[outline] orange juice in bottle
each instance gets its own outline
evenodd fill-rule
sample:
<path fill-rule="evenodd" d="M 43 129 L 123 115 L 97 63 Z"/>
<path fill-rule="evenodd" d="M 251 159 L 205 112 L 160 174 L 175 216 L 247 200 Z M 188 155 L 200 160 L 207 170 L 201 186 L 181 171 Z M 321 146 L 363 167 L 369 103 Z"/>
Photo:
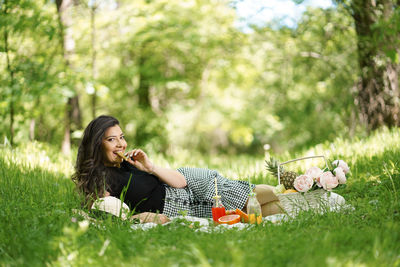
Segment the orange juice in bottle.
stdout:
<path fill-rule="evenodd" d="M 252 224 L 261 224 L 262 220 L 262 216 L 261 207 L 256 197 L 256 193 L 253 192 L 249 194 L 249 197 L 247 207 L 247 212 L 249 219 L 249 223 Z"/>

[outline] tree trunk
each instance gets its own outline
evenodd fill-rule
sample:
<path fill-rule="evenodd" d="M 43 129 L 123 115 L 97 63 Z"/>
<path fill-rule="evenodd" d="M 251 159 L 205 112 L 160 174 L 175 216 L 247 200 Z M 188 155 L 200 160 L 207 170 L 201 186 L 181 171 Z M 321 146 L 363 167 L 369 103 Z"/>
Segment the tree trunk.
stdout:
<path fill-rule="evenodd" d="M 72 28 L 70 27 L 72 23 L 72 19 L 69 13 L 69 9 L 73 2 L 72 0 L 56 0 L 57 9 L 59 17 L 59 22 L 61 33 L 61 40 L 63 51 L 63 55 L 65 63 L 66 71 L 71 70 L 72 66 L 70 58 L 74 52 L 74 47 L 75 43 L 72 37 Z M 81 114 L 79 106 L 79 96 L 75 93 L 74 97 L 69 97 L 66 104 L 64 122 L 64 138 L 62 144 L 62 151 L 65 155 L 69 155 L 71 152 L 71 124 L 74 123 L 76 128 L 81 128 Z M 75 91 L 74 89 L 71 90 Z"/>
<path fill-rule="evenodd" d="M 153 138 L 159 133 L 161 132 L 160 128 L 157 129 L 157 133 L 153 126 L 149 127 L 149 120 L 156 119 L 156 115 L 153 110 L 151 103 L 150 94 L 150 84 L 148 76 L 145 70 L 145 58 L 141 54 L 138 63 L 139 61 L 140 70 L 139 83 L 137 91 L 138 101 L 138 106 L 141 111 L 141 117 L 136 120 L 137 125 L 137 129 L 135 135 L 135 141 L 138 146 L 143 145 Z M 154 125 L 154 123 L 151 124 Z"/>
<path fill-rule="evenodd" d="M 4 51 L 6 55 L 7 67 L 10 77 L 10 84 L 11 92 L 9 105 L 10 115 L 10 122 L 9 126 L 10 136 L 10 145 L 13 146 L 14 142 L 14 134 L 15 136 L 14 125 L 15 106 L 14 99 L 14 71 L 11 65 L 10 54 L 9 56 L 8 39 L 8 31 L 6 28 L 4 31 Z M 8 12 L 8 2 L 9 1 L 5 0 L 3 4 L 4 8 L 3 9 L 3 13 L 5 17 L 7 16 Z"/>
<path fill-rule="evenodd" d="M 150 95 L 150 86 L 148 78 L 147 78 L 144 70 L 144 66 L 145 60 L 141 54 L 139 60 L 139 65 L 141 69 L 140 74 L 139 80 L 138 97 L 138 106 L 145 110 L 150 110 L 151 108 Z"/>
<path fill-rule="evenodd" d="M 36 120 L 33 118 L 31 118 L 29 130 L 29 139 L 30 141 L 34 141 L 35 139 L 35 134 Z"/>
<path fill-rule="evenodd" d="M 93 89 L 94 89 L 92 97 L 92 114 L 93 120 L 96 116 L 96 100 L 97 96 L 96 87 L 97 72 L 96 59 L 97 53 L 95 43 L 96 45 L 96 32 L 95 21 L 95 17 L 97 6 L 95 2 L 96 1 L 93 1 L 91 9 L 91 33 L 92 41 L 91 39 L 92 53 L 92 73 Z"/>
<path fill-rule="evenodd" d="M 70 135 L 71 130 L 70 126 L 71 124 L 70 119 L 68 115 L 69 114 L 68 109 L 69 108 L 68 105 L 64 108 L 66 108 L 64 120 L 64 138 L 62 144 L 62 150 L 63 154 L 68 155 L 70 155 L 71 151 L 71 144 L 70 139 L 71 133 Z"/>
<path fill-rule="evenodd" d="M 358 59 L 361 72 L 361 78 L 358 87 L 358 94 L 356 102 L 358 105 L 362 119 L 368 126 L 369 131 L 384 125 L 389 126 L 400 126 L 399 91 L 398 77 L 399 69 L 399 65 L 387 57 L 387 51 L 394 49 L 399 54 L 399 48 L 389 46 L 396 43 L 399 37 L 399 33 L 394 34 L 387 32 L 385 26 L 377 26 L 376 22 L 381 22 L 393 16 L 394 8 L 395 4 L 390 0 L 353 0 L 351 8 L 358 39 Z"/>

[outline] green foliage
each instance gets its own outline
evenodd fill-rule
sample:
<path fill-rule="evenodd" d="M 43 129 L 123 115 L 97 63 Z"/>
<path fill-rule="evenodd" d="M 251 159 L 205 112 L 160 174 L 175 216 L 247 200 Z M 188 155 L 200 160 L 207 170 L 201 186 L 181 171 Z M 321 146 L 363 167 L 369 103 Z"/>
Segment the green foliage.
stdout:
<path fill-rule="evenodd" d="M 61 52 L 59 43 L 57 17 L 54 12 L 55 8 L 42 2 L 24 0 L 26 1 L 8 1 L 3 4 L 1 10 L 0 33 L 2 37 L 0 44 L 0 49 L 2 53 L 0 65 L 1 72 L 0 79 L 0 112 L 3 118 L 0 123 L 1 131 L 1 137 L 10 136 L 8 130 L 10 109 L 13 107 L 17 131 L 16 136 L 18 140 L 27 140 L 30 119 L 43 117 L 44 114 L 51 115 L 58 117 L 58 104 L 62 103 L 62 95 L 59 89 L 63 74 L 62 67 L 59 63 Z M 49 108 L 47 103 L 53 103 L 53 108 Z M 4 38 L 7 34 L 7 42 Z"/>
<path fill-rule="evenodd" d="M 271 106 L 269 111 L 275 113 L 275 119 L 279 124 L 268 141 L 276 151 L 283 151 L 287 149 L 296 149 L 317 144 L 326 140 L 332 140 L 339 134 L 348 135 L 355 131 L 355 113 L 351 89 L 357 76 L 353 70 L 357 69 L 356 58 L 355 35 L 352 26 L 351 18 L 347 15 L 334 9 L 307 9 L 295 30 L 283 28 L 278 31 L 267 28 L 258 30 L 258 34 L 265 45 L 269 44 L 271 48 L 262 58 L 267 60 L 263 66 L 268 66 L 269 74 L 264 76 L 264 83 L 269 85 L 263 101 Z M 281 49 L 271 49 L 277 46 Z"/>
<path fill-rule="evenodd" d="M 280 153 L 287 150 L 296 151 L 342 136 L 351 136 L 362 131 L 355 108 L 353 86 L 358 77 L 356 53 L 356 39 L 351 16 L 342 5 L 327 9 L 309 8 L 294 29 L 274 23 L 253 28 L 251 32 L 242 33 L 235 26 L 236 14 L 228 1 L 180 1 L 176 0 L 136 1 L 119 1 L 116 7 L 108 1 L 95 1 L 95 43 L 92 43 L 91 8 L 88 2 L 80 2 L 71 7 L 71 32 L 75 42 L 74 53 L 67 68 L 62 53 L 60 29 L 55 2 L 25 0 L 21 1 L 7 1 L 8 14 L 0 17 L 0 50 L 4 51 L 4 33 L 8 33 L 8 44 L 13 80 L 7 67 L 6 54 L 0 53 L 0 139 L 11 137 L 9 129 L 11 106 L 15 109 L 16 142 L 25 142 L 29 137 L 29 125 L 35 123 L 35 139 L 59 145 L 63 137 L 65 104 L 68 97 L 79 95 L 84 127 L 92 118 L 92 98 L 96 94 L 96 115 L 107 114 L 116 116 L 120 121 L 131 146 L 140 146 L 149 151 L 168 153 L 179 151 L 219 154 L 248 153 L 262 155 L 264 144 L 269 144 L 273 153 Z M 388 21 L 381 21 L 380 29 L 395 33 L 398 29 L 398 12 Z M 78 144 L 83 129 L 73 129 L 72 138 Z M 388 48 L 386 56 L 398 61 L 398 52 Z M 94 54 L 96 65 L 95 72 L 92 65 Z"/>
<path fill-rule="evenodd" d="M 175 114 L 170 112 L 174 105 L 193 108 L 196 101 L 205 94 L 207 80 L 206 73 L 211 65 L 215 64 L 216 58 L 221 59 L 228 56 L 232 46 L 230 32 L 233 32 L 233 11 L 222 2 L 208 3 L 200 1 L 192 1 L 185 3 L 177 1 L 154 1 L 150 3 L 137 2 L 122 6 L 124 16 L 120 17 L 121 30 L 126 32 L 125 36 L 116 45 L 115 56 L 120 62 L 115 71 L 115 76 L 109 76 L 109 82 L 105 81 L 112 91 L 118 90 L 122 92 L 112 97 L 120 104 L 112 108 L 112 113 L 121 114 L 121 120 L 129 124 L 136 125 L 135 129 L 128 131 L 128 135 L 134 137 L 136 145 L 142 146 L 148 143 L 160 151 L 165 151 L 169 144 L 174 144 L 174 140 L 168 140 L 168 122 L 173 122 Z M 134 11 L 136 15 L 133 21 L 130 13 Z M 130 112 L 123 112 L 128 106 Z"/>

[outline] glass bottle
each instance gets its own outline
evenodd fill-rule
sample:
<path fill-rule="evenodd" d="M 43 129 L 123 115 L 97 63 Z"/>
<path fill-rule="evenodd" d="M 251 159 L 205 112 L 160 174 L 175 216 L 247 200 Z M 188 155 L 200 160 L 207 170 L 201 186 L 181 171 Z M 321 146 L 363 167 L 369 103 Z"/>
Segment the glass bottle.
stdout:
<path fill-rule="evenodd" d="M 249 223 L 252 224 L 261 224 L 262 220 L 262 216 L 261 207 L 256 197 L 256 193 L 252 192 L 249 195 L 249 197 L 247 207 L 247 213 L 249 217 Z"/>
<path fill-rule="evenodd" d="M 212 215 L 214 223 L 214 224 L 218 224 L 218 219 L 223 216 L 226 215 L 225 207 L 223 205 L 221 200 L 221 196 L 216 195 L 216 196 L 212 197 L 214 198 L 213 203 L 212 211 Z"/>

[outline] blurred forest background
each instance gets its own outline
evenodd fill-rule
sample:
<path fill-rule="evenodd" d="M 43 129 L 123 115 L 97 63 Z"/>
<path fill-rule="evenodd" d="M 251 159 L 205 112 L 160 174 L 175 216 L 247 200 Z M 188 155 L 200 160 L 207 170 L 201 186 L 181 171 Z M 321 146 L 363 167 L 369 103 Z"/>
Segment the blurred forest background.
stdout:
<path fill-rule="evenodd" d="M 340 137 L 363 136 L 380 127 L 398 127 L 400 123 L 399 98 L 400 0 L 350 0 L 334 1 L 331 8 L 308 8 L 295 27 L 289 27 L 278 20 L 260 25 L 253 25 L 245 31 L 234 26 L 237 20 L 236 5 L 240 0 L 88 0 L 0 0 L 0 132 L 1 144 L 14 146 L 31 140 L 35 140 L 57 146 L 67 155 L 79 144 L 83 129 L 95 117 L 102 114 L 113 115 L 120 120 L 130 147 L 141 147 L 155 152 L 172 153 L 185 150 L 206 153 L 240 153 L 263 154 L 266 147 L 276 154 L 286 150 L 299 150 Z"/>

